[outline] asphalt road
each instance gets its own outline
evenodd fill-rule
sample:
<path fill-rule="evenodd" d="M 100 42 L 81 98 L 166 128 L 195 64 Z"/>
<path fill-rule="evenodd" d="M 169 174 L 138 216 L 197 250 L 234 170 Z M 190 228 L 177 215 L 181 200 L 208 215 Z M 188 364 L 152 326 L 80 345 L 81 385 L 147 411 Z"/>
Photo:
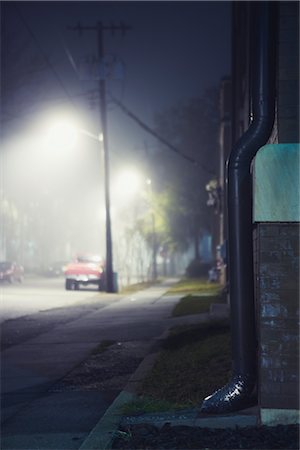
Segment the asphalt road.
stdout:
<path fill-rule="evenodd" d="M 10 284 L 6 282 L 1 282 L 0 287 L 0 324 L 8 319 L 15 319 L 22 316 L 36 313 L 50 309 L 69 306 L 81 303 L 99 294 L 96 288 L 92 287 L 84 288 L 78 291 L 65 291 L 63 277 L 54 278 L 32 277 L 26 277 L 22 283 L 18 283 Z"/>
<path fill-rule="evenodd" d="M 6 318 L 1 325 L 1 414 L 2 440 L 1 449 L 46 450 L 78 449 L 107 408 L 123 387 L 131 374 L 148 351 L 150 344 L 169 326 L 170 312 L 178 299 L 163 295 L 174 280 L 126 297 L 116 294 L 99 293 L 95 290 L 65 291 L 62 279 L 28 280 L 22 285 L 2 286 L 1 291 L 3 313 Z M 107 351 L 94 354 L 100 344 L 104 342 L 114 343 Z"/>

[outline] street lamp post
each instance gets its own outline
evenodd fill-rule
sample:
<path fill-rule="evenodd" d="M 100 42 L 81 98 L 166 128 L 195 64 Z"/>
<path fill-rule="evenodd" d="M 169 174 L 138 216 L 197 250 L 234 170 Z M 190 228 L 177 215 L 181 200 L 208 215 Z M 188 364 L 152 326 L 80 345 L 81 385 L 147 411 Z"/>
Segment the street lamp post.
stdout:
<path fill-rule="evenodd" d="M 115 291 L 113 276 L 113 267 L 112 244 L 111 224 L 110 203 L 110 194 L 109 171 L 109 158 L 107 142 L 107 131 L 106 116 L 106 112 L 105 108 L 101 108 L 100 113 L 101 111 L 102 132 L 97 136 L 84 129 L 78 130 L 82 133 L 102 143 L 102 147 L 104 156 L 104 182 L 105 202 L 106 224 L 106 292 L 111 293 Z M 101 105 L 103 104 L 101 101 Z"/>
<path fill-rule="evenodd" d="M 106 97 L 105 78 L 99 80 L 100 108 L 100 113 L 102 130 L 103 140 L 104 166 L 104 181 L 105 201 L 106 223 L 106 291 L 110 293 L 114 292 L 113 269 L 112 239 L 111 226 L 110 203 L 110 185 L 109 162 L 109 153 L 108 144 L 107 125 L 106 102 Z M 98 43 L 98 56 L 101 64 L 103 61 L 103 38 L 102 40 L 103 27 L 100 21 L 97 25 Z"/>

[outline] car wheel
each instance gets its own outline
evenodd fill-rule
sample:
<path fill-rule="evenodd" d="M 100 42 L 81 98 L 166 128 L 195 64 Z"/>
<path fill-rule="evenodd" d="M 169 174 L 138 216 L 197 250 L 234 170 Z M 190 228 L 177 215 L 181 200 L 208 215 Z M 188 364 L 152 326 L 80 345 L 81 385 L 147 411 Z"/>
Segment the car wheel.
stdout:
<path fill-rule="evenodd" d="M 71 288 L 71 280 L 67 279 L 65 281 L 65 288 L 66 290 L 70 290 Z"/>
<path fill-rule="evenodd" d="M 73 280 L 69 280 L 70 282 L 70 289 L 73 290 L 77 290 L 79 289 L 79 285 L 77 281 Z"/>

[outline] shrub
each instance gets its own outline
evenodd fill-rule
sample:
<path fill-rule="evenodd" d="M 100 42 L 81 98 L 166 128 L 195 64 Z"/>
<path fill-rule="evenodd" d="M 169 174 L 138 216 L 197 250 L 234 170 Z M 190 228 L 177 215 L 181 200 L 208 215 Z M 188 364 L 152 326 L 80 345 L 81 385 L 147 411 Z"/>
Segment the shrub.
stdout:
<path fill-rule="evenodd" d="M 192 260 L 186 269 L 186 273 L 187 277 L 193 278 L 194 277 L 208 277 L 208 272 L 211 267 L 211 263 L 205 263 L 200 260 Z"/>

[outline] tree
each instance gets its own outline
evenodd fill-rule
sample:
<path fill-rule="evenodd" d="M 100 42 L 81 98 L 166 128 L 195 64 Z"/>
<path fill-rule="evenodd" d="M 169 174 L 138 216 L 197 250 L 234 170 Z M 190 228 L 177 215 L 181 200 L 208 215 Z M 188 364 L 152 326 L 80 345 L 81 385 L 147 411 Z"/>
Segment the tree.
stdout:
<path fill-rule="evenodd" d="M 217 171 L 218 127 L 219 120 L 218 103 L 218 89 L 212 88 L 205 92 L 201 98 L 193 99 L 186 102 L 182 102 L 156 116 L 156 128 L 158 133 L 188 156 L 197 161 L 195 165 L 177 155 L 172 154 L 165 147 L 161 147 L 149 157 L 149 161 L 155 181 L 154 183 L 160 192 L 168 192 L 167 196 L 169 201 L 164 203 L 165 213 L 168 217 L 170 239 L 178 245 L 186 245 L 187 239 L 194 241 L 195 259 L 200 259 L 199 248 L 199 240 L 203 232 L 210 231 L 212 224 L 212 214 L 207 209 L 207 195 L 205 187 L 208 182 Z"/>

